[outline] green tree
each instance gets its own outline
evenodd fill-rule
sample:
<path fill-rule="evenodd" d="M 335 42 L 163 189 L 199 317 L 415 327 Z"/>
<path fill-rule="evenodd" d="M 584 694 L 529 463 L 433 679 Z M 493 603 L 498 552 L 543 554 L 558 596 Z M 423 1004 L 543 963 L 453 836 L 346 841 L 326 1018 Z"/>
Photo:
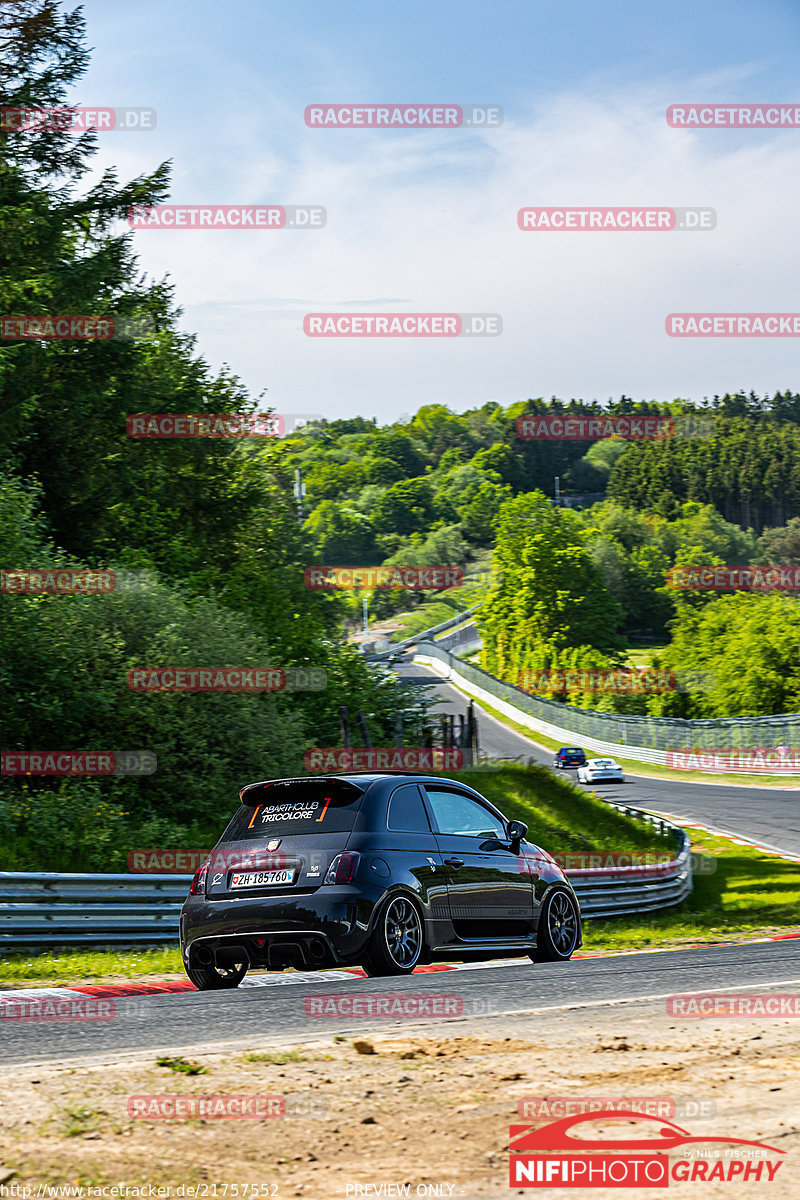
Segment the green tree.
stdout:
<path fill-rule="evenodd" d="M 783 527 L 765 529 L 755 548 L 754 561 L 765 564 L 784 565 L 800 565 L 800 517 L 794 517 Z"/>
<path fill-rule="evenodd" d="M 620 607 L 604 588 L 600 575 L 584 547 L 578 519 L 571 511 L 555 508 L 540 491 L 510 499 L 501 509 L 493 567 L 493 582 L 481 612 L 481 627 L 484 639 L 484 662 L 490 671 L 514 682 L 520 670 L 529 665 L 549 665 L 549 659 L 567 648 L 585 646 L 613 656 L 622 648 L 616 632 L 621 618 Z"/>
<path fill-rule="evenodd" d="M 319 555 L 323 562 L 330 565 L 353 566 L 376 564 L 380 559 L 373 525 L 365 514 L 351 508 L 340 505 L 331 500 L 325 500 L 316 508 L 306 522 L 305 527 L 317 543 Z"/>
<path fill-rule="evenodd" d="M 716 597 L 699 607 L 681 605 L 674 623 L 672 641 L 660 661 L 663 667 L 698 672 L 697 691 L 652 697 L 650 711 L 698 718 L 770 715 L 800 711 L 800 603 L 796 598 L 780 594 L 762 595 L 736 593 Z"/>
<path fill-rule="evenodd" d="M 404 478 L 404 471 L 401 465 L 393 459 L 386 457 L 369 457 L 364 462 L 364 478 L 367 483 L 388 486 Z"/>
<path fill-rule="evenodd" d="M 430 484 L 424 479 L 411 479 L 397 482 L 387 489 L 376 503 L 372 519 L 376 529 L 381 533 L 391 533 L 408 534 L 418 531 L 425 531 L 436 518 L 434 503 L 434 493 Z"/>
<path fill-rule="evenodd" d="M 502 506 L 511 496 L 511 488 L 486 479 L 480 485 L 470 501 L 458 507 L 457 511 L 466 537 L 478 545 L 489 546 L 493 541 Z"/>

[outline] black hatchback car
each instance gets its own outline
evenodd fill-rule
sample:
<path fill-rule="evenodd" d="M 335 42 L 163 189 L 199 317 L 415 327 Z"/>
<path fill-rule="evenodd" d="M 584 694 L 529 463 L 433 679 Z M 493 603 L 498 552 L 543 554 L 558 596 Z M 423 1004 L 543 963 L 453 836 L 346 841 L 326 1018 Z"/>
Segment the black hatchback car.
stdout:
<path fill-rule="evenodd" d="M 347 774 L 257 782 L 242 789 L 241 804 L 209 858 L 196 874 L 180 918 L 181 947 L 186 973 L 199 990 L 237 987 L 249 967 L 270 969 L 362 966 L 369 976 L 406 974 L 433 959 L 479 960 L 526 955 L 533 960 L 568 960 L 582 942 L 579 903 L 565 875 L 546 851 L 526 841 L 527 826 L 511 821 L 474 789 L 441 777 L 389 774 Z"/>

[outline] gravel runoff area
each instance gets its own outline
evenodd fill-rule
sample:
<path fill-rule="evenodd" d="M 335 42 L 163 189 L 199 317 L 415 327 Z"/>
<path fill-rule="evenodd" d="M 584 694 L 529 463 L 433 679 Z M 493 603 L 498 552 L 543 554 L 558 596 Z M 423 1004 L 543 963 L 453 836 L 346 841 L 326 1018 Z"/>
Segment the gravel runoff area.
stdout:
<path fill-rule="evenodd" d="M 201 1045 L 185 1058 L 157 1067 L 155 1053 L 0 1070 L 0 1178 L 11 1197 L 30 1185 L 75 1185 L 87 1197 L 104 1185 L 159 1185 L 163 1196 L 339 1197 L 444 1196 L 464 1200 L 527 1194 L 509 1186 L 509 1125 L 557 1119 L 565 1110 L 556 1103 L 549 1117 L 529 1107 L 534 1098 L 570 1098 L 575 1112 L 582 1103 L 638 1097 L 653 1115 L 665 1115 L 694 1136 L 762 1141 L 787 1153 L 766 1156 L 781 1163 L 773 1181 L 669 1182 L 671 1196 L 754 1196 L 793 1200 L 800 1194 L 800 1021 L 776 1018 L 690 1019 L 667 1016 L 663 1000 L 611 1007 L 599 1005 L 554 1012 L 424 1024 L 412 1021 L 360 1033 L 349 1019 L 339 1037 L 280 1046 L 255 1026 L 247 1046 Z M 277 1097 L 265 1105 L 266 1117 L 225 1118 L 191 1115 L 198 1096 Z M 582 1136 L 643 1136 L 643 1123 L 629 1120 L 582 1127 Z M 727 1164 L 725 1144 L 708 1142 L 687 1149 L 713 1163 L 715 1150 Z M 180 1118 L 155 1117 L 150 1096 L 167 1096 L 159 1111 L 183 1104 Z M 627 1193 L 596 1186 L 590 1194 L 600 1200 Z M 528 1113 L 519 1116 L 519 1102 L 529 1097 Z M 131 1116 L 129 1107 L 138 1103 L 142 1116 Z"/>

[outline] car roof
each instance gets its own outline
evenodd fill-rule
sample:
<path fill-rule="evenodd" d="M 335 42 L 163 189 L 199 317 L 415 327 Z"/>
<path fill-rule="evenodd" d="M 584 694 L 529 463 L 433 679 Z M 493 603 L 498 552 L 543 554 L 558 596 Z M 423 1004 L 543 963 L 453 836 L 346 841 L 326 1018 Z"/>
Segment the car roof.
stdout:
<path fill-rule="evenodd" d="M 243 786 L 240 790 L 240 796 L 245 792 L 268 785 L 321 783 L 330 782 L 346 783 L 365 792 L 375 783 L 394 779 L 413 781 L 424 784 L 440 784 L 444 783 L 464 789 L 469 792 L 477 791 L 469 785 L 442 775 L 431 775 L 410 771 L 386 771 L 384 772 L 354 772 L 326 773 L 257 781 Z"/>
<path fill-rule="evenodd" d="M 405 782 L 414 782 L 425 785 L 441 785 L 457 788 L 469 796 L 477 799 L 502 821 L 508 821 L 507 816 L 489 799 L 470 785 L 443 775 L 428 775 L 423 773 L 407 771 L 365 772 L 348 772 L 301 776 L 261 781 L 244 786 L 239 792 L 240 802 L 251 807 L 259 804 L 258 789 L 269 784 L 344 783 L 356 789 L 364 796 L 370 792 L 369 804 L 373 800 L 379 805 L 388 797 L 390 785 Z"/>
<path fill-rule="evenodd" d="M 335 781 L 344 781 L 361 788 L 365 791 L 374 784 L 393 781 L 416 782 L 422 784 L 449 785 L 477 795 L 482 794 L 470 785 L 442 774 L 429 774 L 413 771 L 385 771 L 383 772 L 363 772 L 334 773 L 317 776 L 300 777 L 304 781 L 317 779 Z M 488 803 L 492 802 L 481 796 Z"/>

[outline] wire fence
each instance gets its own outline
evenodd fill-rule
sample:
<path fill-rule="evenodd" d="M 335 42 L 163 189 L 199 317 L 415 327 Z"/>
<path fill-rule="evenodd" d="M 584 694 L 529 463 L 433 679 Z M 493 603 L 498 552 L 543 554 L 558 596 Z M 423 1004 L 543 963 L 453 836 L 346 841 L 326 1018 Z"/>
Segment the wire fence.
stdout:
<path fill-rule="evenodd" d="M 577 708 L 547 698 L 535 696 L 512 684 L 501 681 L 482 668 L 465 661 L 432 640 L 418 644 L 418 655 L 438 661 L 479 689 L 552 728 L 556 737 L 565 732 L 573 738 L 602 743 L 595 748 L 614 747 L 621 753 L 627 748 L 658 752 L 658 759 L 669 752 L 687 753 L 694 750 L 751 752 L 755 749 L 800 749 L 800 713 L 718 719 L 685 719 L 615 714 Z"/>

